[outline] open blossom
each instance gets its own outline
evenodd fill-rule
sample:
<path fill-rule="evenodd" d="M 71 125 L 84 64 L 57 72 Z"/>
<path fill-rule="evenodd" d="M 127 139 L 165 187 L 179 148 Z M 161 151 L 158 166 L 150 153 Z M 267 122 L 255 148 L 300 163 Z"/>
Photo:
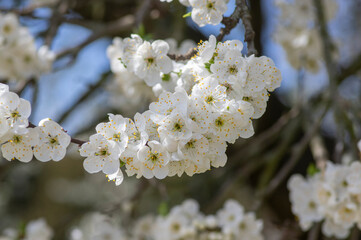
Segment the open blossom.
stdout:
<path fill-rule="evenodd" d="M 155 141 L 150 141 L 149 143 L 148 141 L 148 146 L 144 146 L 139 150 L 138 154 L 138 158 L 141 163 L 141 170 L 143 174 L 143 176 L 147 178 L 151 178 L 154 176 L 159 179 L 161 179 L 165 178 L 168 174 L 168 170 L 167 165 L 169 161 L 169 155 L 168 153 L 160 143 Z"/>
<path fill-rule="evenodd" d="M 38 160 L 46 162 L 50 160 L 59 161 L 63 159 L 66 153 L 66 150 L 70 143 L 71 138 L 68 134 L 64 132 L 61 126 L 55 122 L 49 119 L 44 119 L 39 123 L 39 127 L 35 128 L 38 132 L 39 136 L 39 142 L 34 148 L 34 155 Z"/>
<path fill-rule="evenodd" d="M 113 174 L 117 172 L 119 168 L 120 164 L 119 159 L 120 153 L 119 149 L 114 141 L 108 141 L 103 135 L 99 134 L 95 134 L 90 137 L 90 141 L 82 145 L 80 151 L 80 155 L 87 158 L 84 161 L 83 165 L 86 171 L 90 173 L 94 173 L 98 172 L 102 170 L 106 174 Z"/>
<path fill-rule="evenodd" d="M 0 112 L 1 118 L 6 119 L 10 127 L 15 127 L 20 126 L 27 127 L 28 125 L 28 117 L 30 116 L 31 110 L 30 102 L 21 98 L 16 94 L 12 92 L 3 92 L 1 93 L 0 94 Z"/>
<path fill-rule="evenodd" d="M 153 86 L 157 83 L 161 83 L 161 78 L 160 73 L 169 73 L 172 69 L 172 61 L 167 55 L 169 49 L 169 45 L 164 41 L 160 40 L 157 40 L 152 43 L 145 42 L 139 46 L 135 55 L 134 60 L 134 71 L 137 76 L 145 80 L 145 81 L 149 86 Z"/>
<path fill-rule="evenodd" d="M 195 22 L 200 26 L 203 26 L 207 24 L 211 24 L 216 25 L 220 23 L 222 21 L 223 15 L 226 12 L 228 0 L 189 0 L 189 4 L 191 5 L 192 9 L 192 14 L 191 12 L 192 20 Z"/>
<path fill-rule="evenodd" d="M 34 129 L 19 128 L 14 131 L 10 131 L 3 137 L 2 142 L 5 142 L 1 147 L 2 154 L 4 158 L 10 161 L 16 159 L 22 162 L 28 162 L 32 160 L 33 156 L 33 147 L 38 144 L 38 132 Z"/>
<path fill-rule="evenodd" d="M 109 114 L 109 122 L 105 123 L 101 123 L 96 126 L 96 129 L 97 133 L 103 135 L 108 141 L 112 141 L 115 142 L 119 149 L 119 152 L 122 153 L 125 149 L 128 143 L 128 136 L 126 133 L 126 121 L 121 115 L 117 115 Z"/>

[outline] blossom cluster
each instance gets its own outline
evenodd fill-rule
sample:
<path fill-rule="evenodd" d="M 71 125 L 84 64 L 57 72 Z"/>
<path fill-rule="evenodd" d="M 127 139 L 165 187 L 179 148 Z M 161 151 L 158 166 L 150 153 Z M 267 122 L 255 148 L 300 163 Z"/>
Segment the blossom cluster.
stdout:
<path fill-rule="evenodd" d="M 134 45 L 134 50 L 124 52 L 123 47 L 126 40 L 123 40 L 119 38 L 115 38 L 112 45 L 109 46 L 107 50 L 107 54 L 110 61 L 112 73 L 114 74 L 114 80 L 109 89 L 112 93 L 112 99 L 113 105 L 117 106 L 119 102 L 126 101 L 130 104 L 131 105 L 138 104 L 136 105 L 147 104 L 150 102 L 155 101 L 157 96 L 163 91 L 174 91 L 174 88 L 178 85 L 182 86 L 184 85 L 177 73 L 173 73 L 162 75 L 162 81 L 152 82 L 146 81 L 133 71 L 132 67 L 127 68 L 124 64 L 121 63 L 119 59 L 124 59 L 130 63 L 133 54 L 137 51 L 135 50 L 142 41 L 142 40 L 137 41 L 139 44 Z M 179 47 L 177 47 L 177 40 L 170 38 L 164 40 L 168 44 L 169 48 L 167 53 L 172 54 L 186 54 L 189 50 L 196 47 L 196 43 L 191 40 L 186 40 L 181 43 Z M 180 69 L 184 68 L 184 64 L 172 61 L 172 68 Z M 128 99 L 118 99 L 125 95 Z M 138 38 L 138 36 L 134 34 L 134 38 Z M 132 40 L 128 40 L 129 44 L 134 44 L 129 42 Z M 126 100 L 131 99 L 131 102 Z"/>
<path fill-rule="evenodd" d="M 28 101 L 19 97 L 16 93 L 9 91 L 8 85 L 0 84 L 0 143 L 2 156 L 9 161 L 16 159 L 22 162 L 27 162 L 31 161 L 34 155 L 39 160 L 44 162 L 51 160 L 58 161 L 64 158 L 66 153 L 66 149 L 70 143 L 71 139 L 69 135 L 65 132 L 63 130 L 59 124 L 49 119 L 44 119 L 39 122 L 39 126 L 33 128 L 29 128 L 29 123 L 28 118 L 31 113 L 31 107 Z"/>
<path fill-rule="evenodd" d="M 96 127 L 97 133 L 90 137 L 90 141 L 82 145 L 79 153 L 85 157 L 84 168 L 91 173 L 102 171 L 112 179 L 120 183 L 123 178 L 122 173 L 119 168 L 125 165 L 127 174 L 139 177 L 163 179 L 167 176 L 181 175 L 185 173 L 191 176 L 196 173 L 202 173 L 213 167 L 225 166 L 227 158 L 225 153 L 228 143 L 234 143 L 238 137 L 247 138 L 254 134 L 252 120 L 261 117 L 265 111 L 268 99 L 269 93 L 280 86 L 281 80 L 281 75 L 271 59 L 264 57 L 243 57 L 241 51 L 243 46 L 242 42 L 235 40 L 217 43 L 216 38 L 211 35 L 208 41 L 199 43 L 197 55 L 185 63 L 178 63 L 171 60 L 167 55 L 170 46 L 165 41 L 157 40 L 151 43 L 143 40 L 137 35 L 132 35 L 129 39 L 115 39 L 112 47 L 108 48 L 108 55 L 112 57 L 112 64 L 116 65 L 114 59 L 118 60 L 117 64 L 127 69 L 131 73 L 144 80 L 147 85 L 161 89 L 158 100 L 150 104 L 149 110 L 135 115 L 134 120 L 118 115 L 109 114 L 109 122 L 101 123 Z M 172 88 L 167 88 L 170 82 L 174 82 Z"/>
<path fill-rule="evenodd" d="M 361 162 L 355 161 L 350 164 L 335 164 L 328 162 L 325 170 L 305 179 L 300 175 L 296 174 L 291 177 L 288 183 L 288 187 L 290 191 L 290 200 L 292 204 L 292 211 L 298 217 L 301 228 L 305 231 L 309 229 L 313 223 L 323 221 L 322 230 L 323 234 L 329 237 L 333 236 L 342 239 L 346 238 L 349 235 L 351 227 L 356 226 L 361 230 L 361 174 Z"/>
<path fill-rule="evenodd" d="M 130 227 L 123 229 L 117 226 L 116 221 L 108 217 L 98 213 L 93 214 L 84 218 L 79 227 L 74 229 L 71 233 L 71 240 L 82 240 L 95 239 L 126 240 L 138 240 L 142 239 L 157 240 L 180 240 L 184 239 L 195 240 L 209 239 L 220 240 L 233 240 L 237 239 L 254 240 L 263 240 L 261 233 L 263 226 L 262 220 L 257 220 L 254 212 L 245 213 L 243 208 L 236 200 L 228 200 L 223 207 L 214 215 L 205 215 L 199 211 L 199 206 L 197 202 L 193 200 L 186 200 L 180 205 L 176 206 L 170 210 L 169 214 L 165 216 L 158 216 L 148 215 L 139 219 Z"/>
<path fill-rule="evenodd" d="M 316 10 L 312 0 L 295 1 L 277 0 L 276 5 L 280 8 L 281 12 L 279 24 L 274 34 L 275 40 L 282 45 L 286 52 L 288 61 L 294 68 L 299 69 L 303 68 L 314 73 L 318 72 L 320 65 L 320 61 L 323 59 L 321 39 L 318 31 L 316 27 Z M 337 10 L 337 4 L 335 0 L 322 0 L 327 21 L 331 20 L 334 17 Z"/>
<path fill-rule="evenodd" d="M 27 80 L 31 78 L 37 78 L 42 74 L 49 71 L 55 56 L 46 46 L 42 46 L 37 51 L 34 39 L 26 27 L 21 26 L 16 15 L 12 13 L 0 14 L 0 79 L 12 81 L 16 81 Z"/>

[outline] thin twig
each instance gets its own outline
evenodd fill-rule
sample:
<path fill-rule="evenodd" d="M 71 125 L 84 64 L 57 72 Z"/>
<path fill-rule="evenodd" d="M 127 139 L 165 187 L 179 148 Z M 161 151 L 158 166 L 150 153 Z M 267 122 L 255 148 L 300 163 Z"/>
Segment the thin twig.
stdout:
<path fill-rule="evenodd" d="M 53 8 L 53 13 L 50 19 L 49 27 L 46 34 L 44 42 L 45 45 L 50 46 L 54 38 L 57 33 L 58 29 L 62 22 L 61 20 L 63 16 L 67 11 L 69 7 L 70 1 L 71 0 L 59 0 L 58 4 Z"/>
<path fill-rule="evenodd" d="M 12 8 L 13 9 L 0 8 L 0 12 L 8 13 L 9 12 L 19 15 L 24 16 L 32 15 L 32 14 L 37 8 L 48 7 L 53 7 L 54 5 L 54 3 L 50 2 L 52 3 L 47 2 L 43 2 L 43 3 L 32 4 L 32 5 L 25 8 L 18 8 L 20 9 Z"/>
<path fill-rule="evenodd" d="M 339 83 L 341 82 L 348 77 L 352 75 L 353 75 L 361 70 L 361 52 L 359 55 L 354 58 L 354 59 L 348 67 L 345 67 L 341 68 L 340 73 L 337 77 L 337 82 Z"/>
<path fill-rule="evenodd" d="M 135 19 L 133 15 L 128 15 L 108 24 L 104 28 L 100 29 L 96 32 L 95 32 L 83 42 L 77 46 L 64 50 L 56 55 L 56 59 L 58 59 L 68 55 L 76 56 L 84 47 L 97 40 L 103 37 L 108 36 L 112 36 L 118 33 L 123 31 L 127 31 L 131 30 L 135 23 Z"/>
<path fill-rule="evenodd" d="M 27 86 L 32 85 L 36 83 L 36 79 L 33 77 L 32 77 L 27 80 L 23 81 L 19 84 L 18 88 L 15 92 L 16 94 L 20 96 L 22 93 L 27 87 Z"/>
<path fill-rule="evenodd" d="M 299 143 L 292 148 L 291 152 L 291 156 L 287 163 L 283 167 L 279 172 L 271 181 L 267 188 L 259 194 L 261 200 L 268 196 L 276 190 L 279 186 L 287 177 L 291 172 L 299 160 L 303 155 L 308 145 L 312 138 L 318 131 L 323 119 L 328 111 L 331 105 L 331 101 L 327 101 L 326 105 L 323 110 L 323 111 L 317 119 L 313 126 L 309 128 L 304 136 Z"/>
<path fill-rule="evenodd" d="M 311 229 L 308 234 L 307 240 L 318 240 L 319 238 L 319 234 L 321 226 L 321 223 L 316 223 Z"/>
<path fill-rule="evenodd" d="M 187 53 L 183 55 L 179 54 L 168 54 L 168 57 L 172 59 L 172 60 L 179 61 L 183 61 L 191 59 L 197 52 L 196 48 L 191 48 Z"/>
<path fill-rule="evenodd" d="M 146 15 L 149 11 L 151 7 L 152 0 L 143 0 L 142 4 L 139 7 L 135 14 L 135 26 L 138 27 L 142 24 Z"/>
<path fill-rule="evenodd" d="M 109 76 L 110 76 L 111 72 L 107 72 L 103 74 L 102 75 L 99 80 L 96 84 L 90 85 L 87 91 L 83 93 L 83 95 L 73 104 L 61 115 L 57 121 L 59 124 L 63 123 L 68 116 L 82 103 L 90 97 L 99 87 L 105 83 Z"/>
<path fill-rule="evenodd" d="M 255 36 L 255 31 L 253 30 L 252 23 L 251 24 L 252 17 L 249 11 L 246 0 L 236 0 L 236 6 L 234 11 L 230 17 L 224 17 L 222 21 L 222 23 L 226 26 L 220 30 L 220 34 L 216 37 L 218 41 L 222 41 L 225 35 L 229 34 L 233 28 L 237 25 L 240 19 L 242 19 L 243 24 L 245 28 L 245 42 L 247 42 L 247 47 L 248 51 L 247 55 L 249 56 L 253 54 L 257 55 L 257 51 L 255 48 L 254 40 Z"/>

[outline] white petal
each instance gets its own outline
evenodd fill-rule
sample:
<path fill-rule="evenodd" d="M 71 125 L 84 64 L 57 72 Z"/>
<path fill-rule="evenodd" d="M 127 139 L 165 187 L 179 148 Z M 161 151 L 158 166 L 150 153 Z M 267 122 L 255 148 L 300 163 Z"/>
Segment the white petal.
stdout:
<path fill-rule="evenodd" d="M 94 173 L 99 172 L 102 168 L 102 164 L 103 164 L 101 159 L 97 157 L 89 157 L 85 159 L 83 163 L 83 166 L 86 171 L 90 173 Z"/>

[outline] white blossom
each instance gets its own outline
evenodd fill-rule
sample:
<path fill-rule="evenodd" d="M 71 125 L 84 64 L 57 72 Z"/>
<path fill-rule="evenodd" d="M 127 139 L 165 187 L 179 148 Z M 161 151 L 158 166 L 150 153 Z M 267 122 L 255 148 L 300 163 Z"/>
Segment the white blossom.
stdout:
<path fill-rule="evenodd" d="M 66 133 L 64 131 L 60 125 L 53 121 L 49 119 L 44 119 L 39 122 L 39 127 L 35 128 L 38 130 L 39 138 L 39 142 L 34 148 L 34 155 L 38 160 L 43 161 L 47 161 L 51 160 L 58 161 L 62 160 L 66 154 L 66 150 L 71 141 L 71 137 Z"/>

